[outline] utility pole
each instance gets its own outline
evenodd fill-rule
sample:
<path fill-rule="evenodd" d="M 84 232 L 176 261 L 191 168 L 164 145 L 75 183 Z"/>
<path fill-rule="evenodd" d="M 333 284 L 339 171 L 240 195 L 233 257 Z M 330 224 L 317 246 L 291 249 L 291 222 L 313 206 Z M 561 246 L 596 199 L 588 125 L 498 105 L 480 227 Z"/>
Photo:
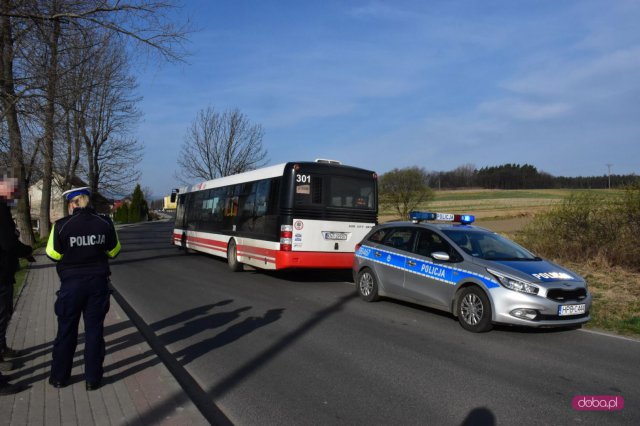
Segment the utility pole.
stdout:
<path fill-rule="evenodd" d="M 608 189 L 611 189 L 611 167 L 614 165 L 612 164 L 606 164 L 608 171 Z"/>

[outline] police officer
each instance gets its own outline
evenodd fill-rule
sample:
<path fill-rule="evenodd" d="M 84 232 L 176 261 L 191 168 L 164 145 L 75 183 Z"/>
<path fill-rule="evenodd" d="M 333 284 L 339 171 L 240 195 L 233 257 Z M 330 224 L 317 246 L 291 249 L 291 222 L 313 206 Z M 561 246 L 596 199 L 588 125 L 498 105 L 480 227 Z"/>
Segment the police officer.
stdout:
<path fill-rule="evenodd" d="M 109 278 L 110 272 L 108 259 L 116 256 L 120 250 L 120 244 L 113 223 L 108 217 L 96 214 L 95 210 L 89 206 L 90 191 L 87 186 L 66 191 L 63 195 L 69 203 L 69 210 L 72 214 L 59 220 L 54 224 L 49 237 L 46 252 L 51 259 L 57 262 L 57 270 L 61 283 L 54 309 L 58 319 L 58 332 L 54 342 L 52 364 L 49 383 L 56 388 L 67 386 L 69 382 L 77 340 L 79 320 L 82 313 L 85 329 L 85 347 L 84 354 L 86 389 L 91 390 L 97 389 L 101 386 L 105 348 L 103 332 L 103 324 L 110 302 Z"/>

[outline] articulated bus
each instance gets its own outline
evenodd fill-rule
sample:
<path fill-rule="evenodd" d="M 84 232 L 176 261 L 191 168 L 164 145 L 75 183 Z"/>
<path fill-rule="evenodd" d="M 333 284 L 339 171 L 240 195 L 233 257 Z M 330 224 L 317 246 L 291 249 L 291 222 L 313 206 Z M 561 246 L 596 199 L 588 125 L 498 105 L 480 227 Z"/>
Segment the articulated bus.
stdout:
<path fill-rule="evenodd" d="M 317 160 L 313 162 L 290 162 L 208 181 L 192 186 L 178 189 L 176 218 L 172 242 L 186 250 L 195 250 L 226 258 L 231 271 L 240 271 L 244 264 L 263 269 L 306 268 L 351 268 L 355 246 L 377 222 L 377 176 L 375 172 L 344 165 L 334 160 Z"/>

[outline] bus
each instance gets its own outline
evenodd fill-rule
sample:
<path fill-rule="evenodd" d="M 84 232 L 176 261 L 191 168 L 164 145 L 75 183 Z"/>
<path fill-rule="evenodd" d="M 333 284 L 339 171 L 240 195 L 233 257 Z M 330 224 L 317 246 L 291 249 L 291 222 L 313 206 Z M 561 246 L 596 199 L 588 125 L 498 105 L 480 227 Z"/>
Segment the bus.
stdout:
<path fill-rule="evenodd" d="M 194 250 L 225 258 L 231 271 L 243 270 L 243 264 L 263 269 L 310 268 L 333 269 L 351 268 L 356 245 L 377 222 L 377 175 L 374 171 L 343 165 L 336 160 L 321 160 L 285 163 L 208 181 L 175 190 L 173 195 L 177 198 L 176 218 L 172 238 L 172 243 L 186 250 Z"/>

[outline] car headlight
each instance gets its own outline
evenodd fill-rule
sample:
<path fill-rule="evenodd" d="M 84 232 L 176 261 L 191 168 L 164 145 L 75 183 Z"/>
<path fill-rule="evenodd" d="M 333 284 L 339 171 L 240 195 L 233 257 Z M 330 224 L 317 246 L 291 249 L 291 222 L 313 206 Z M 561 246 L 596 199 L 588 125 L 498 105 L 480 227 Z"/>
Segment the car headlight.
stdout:
<path fill-rule="evenodd" d="M 506 275 L 491 269 L 487 269 L 488 272 L 495 276 L 500 284 L 504 287 L 511 290 L 524 293 L 537 295 L 540 289 L 539 287 L 525 280 Z"/>

